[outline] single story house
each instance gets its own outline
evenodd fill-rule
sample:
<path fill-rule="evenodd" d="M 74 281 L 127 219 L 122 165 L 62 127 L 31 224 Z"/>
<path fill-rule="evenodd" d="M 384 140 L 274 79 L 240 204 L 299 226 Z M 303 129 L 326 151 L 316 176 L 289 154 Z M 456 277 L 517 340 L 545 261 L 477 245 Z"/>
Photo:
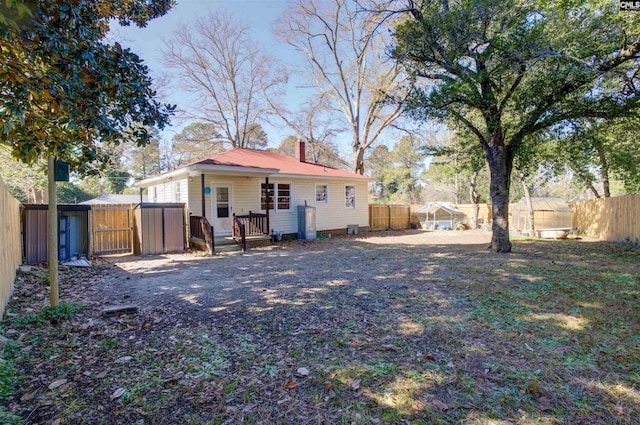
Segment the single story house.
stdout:
<path fill-rule="evenodd" d="M 198 218 L 205 217 L 213 228 L 215 237 L 235 234 L 234 218 L 244 217 L 246 225 L 259 228 L 259 232 L 265 235 L 275 233 L 298 234 L 298 206 L 315 207 L 315 224 L 317 232 L 330 231 L 346 231 L 348 225 L 356 225 L 361 228 L 368 228 L 368 177 L 306 161 L 303 142 L 298 142 L 296 158 L 270 151 L 237 148 L 140 181 L 137 185 L 147 191 L 148 202 L 167 203 L 185 203 L 188 215 L 191 235 L 197 234 Z"/>

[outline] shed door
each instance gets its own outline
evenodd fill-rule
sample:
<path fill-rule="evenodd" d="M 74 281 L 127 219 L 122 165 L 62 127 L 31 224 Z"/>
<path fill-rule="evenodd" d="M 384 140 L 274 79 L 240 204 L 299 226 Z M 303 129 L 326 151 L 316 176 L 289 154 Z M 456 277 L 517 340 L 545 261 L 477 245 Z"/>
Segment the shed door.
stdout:
<path fill-rule="evenodd" d="M 224 236 L 232 234 L 232 188 L 231 184 L 218 184 L 213 186 L 212 204 L 214 233 L 215 236 Z"/>

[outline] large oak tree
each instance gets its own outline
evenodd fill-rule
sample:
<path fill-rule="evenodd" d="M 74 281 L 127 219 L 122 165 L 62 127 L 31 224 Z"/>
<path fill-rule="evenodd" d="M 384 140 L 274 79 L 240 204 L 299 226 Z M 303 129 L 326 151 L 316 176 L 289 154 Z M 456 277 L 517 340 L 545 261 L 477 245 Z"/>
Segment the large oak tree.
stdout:
<path fill-rule="evenodd" d="M 510 252 L 512 245 L 509 239 L 508 217 L 509 182 L 515 156 L 531 135 L 581 117 L 609 118 L 632 115 L 638 106 L 638 64 L 640 48 L 640 14 L 619 12 L 616 2 L 579 1 L 461 0 L 454 3 L 448 1 L 399 0 L 382 2 L 381 6 L 395 15 L 402 14 L 407 19 L 396 27 L 394 56 L 407 66 L 415 78 L 414 90 L 407 108 L 415 117 L 425 119 L 432 118 L 457 121 L 474 134 L 484 151 L 491 173 L 490 193 L 493 206 L 493 233 L 491 248 L 499 252 Z"/>

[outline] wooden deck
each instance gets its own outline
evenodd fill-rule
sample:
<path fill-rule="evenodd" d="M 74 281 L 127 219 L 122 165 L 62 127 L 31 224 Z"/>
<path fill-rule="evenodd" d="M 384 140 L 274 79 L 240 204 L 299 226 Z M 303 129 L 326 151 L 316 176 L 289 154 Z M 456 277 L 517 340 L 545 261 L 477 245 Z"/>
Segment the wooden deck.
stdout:
<path fill-rule="evenodd" d="M 228 252 L 241 250 L 241 246 L 236 242 L 232 236 L 218 236 L 214 238 L 214 246 L 216 252 Z M 256 242 L 270 241 L 271 237 L 267 235 L 255 235 L 251 236 L 247 236 L 246 239 L 247 243 Z M 192 236 L 190 239 L 190 244 L 201 250 L 206 250 L 206 246 L 203 240 Z"/>

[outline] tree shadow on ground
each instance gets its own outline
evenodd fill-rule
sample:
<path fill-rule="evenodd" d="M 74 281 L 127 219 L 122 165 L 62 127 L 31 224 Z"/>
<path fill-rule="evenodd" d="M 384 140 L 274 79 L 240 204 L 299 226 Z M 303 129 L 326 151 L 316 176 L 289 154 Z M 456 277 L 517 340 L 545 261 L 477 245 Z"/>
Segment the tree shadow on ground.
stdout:
<path fill-rule="evenodd" d="M 83 397 L 102 406 L 117 385 L 130 389 L 128 399 L 116 400 L 121 420 L 162 419 L 171 424 L 178 416 L 201 422 L 256 423 L 482 423 L 493 421 L 553 423 L 634 423 L 638 418 L 640 365 L 635 355 L 639 342 L 638 252 L 617 245 L 568 241 L 519 242 L 511 255 L 496 255 L 485 250 L 486 242 L 455 245 L 448 243 L 429 244 L 429 236 L 415 234 L 385 243 L 380 237 L 297 243 L 280 248 L 267 248 L 236 256 L 121 259 L 101 286 L 101 297 L 114 303 L 132 301 L 142 307 L 139 316 L 94 319 L 95 329 L 74 330 L 84 338 L 95 339 L 101 364 L 110 364 L 115 378 L 107 385 L 88 375 L 77 381 L 94 390 Z M 95 423 L 108 423 L 100 413 L 92 415 Z M 119 339 L 115 346 L 104 349 L 113 338 Z M 118 363 L 119 358 L 132 356 L 128 363 Z M 149 378 L 141 381 L 133 378 L 140 374 Z M 172 420 L 162 416 L 171 410 Z"/>

